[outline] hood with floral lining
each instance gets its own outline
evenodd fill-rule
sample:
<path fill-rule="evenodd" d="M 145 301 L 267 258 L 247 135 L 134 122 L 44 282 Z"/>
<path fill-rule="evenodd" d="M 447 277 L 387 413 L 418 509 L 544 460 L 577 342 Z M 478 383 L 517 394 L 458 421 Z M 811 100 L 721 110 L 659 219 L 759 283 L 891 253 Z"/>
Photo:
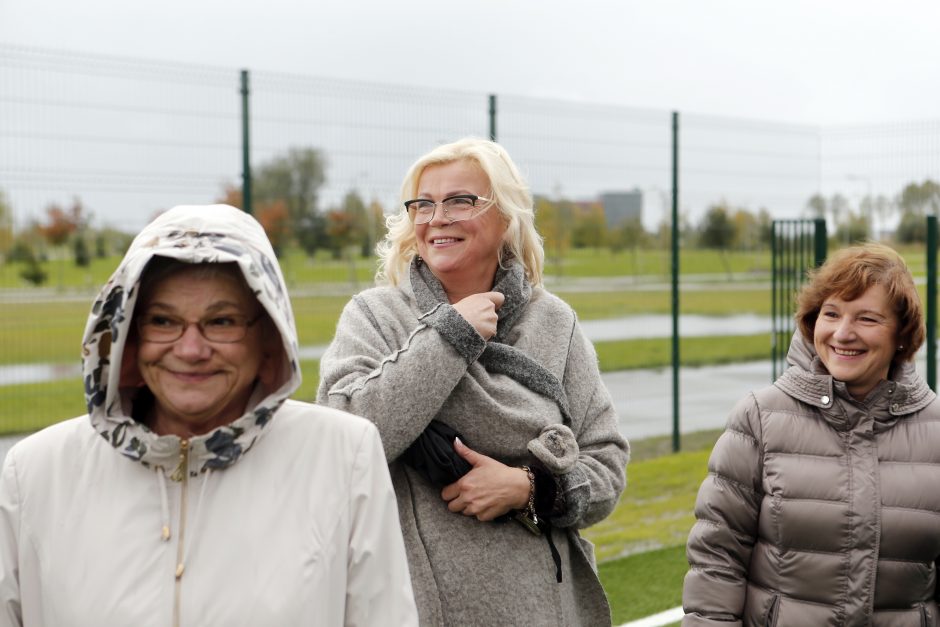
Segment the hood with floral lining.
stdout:
<path fill-rule="evenodd" d="M 134 240 L 119 266 L 94 301 L 84 332 L 82 348 L 83 377 L 87 408 L 93 428 L 119 453 L 146 466 L 173 471 L 180 463 L 181 439 L 174 435 L 160 436 L 132 418 L 130 392 L 120 388 L 122 357 L 144 268 L 156 255 L 191 263 L 237 263 L 249 287 L 276 326 L 283 344 L 285 362 L 279 371 L 283 373 L 275 391 L 266 395 L 257 384 L 244 414 L 229 424 L 189 440 L 189 472 L 193 476 L 204 470 L 218 470 L 235 463 L 262 435 L 277 409 L 300 385 L 297 336 L 290 303 L 277 259 L 261 225 L 248 214 L 227 205 L 179 206 L 164 213 L 143 229 Z"/>

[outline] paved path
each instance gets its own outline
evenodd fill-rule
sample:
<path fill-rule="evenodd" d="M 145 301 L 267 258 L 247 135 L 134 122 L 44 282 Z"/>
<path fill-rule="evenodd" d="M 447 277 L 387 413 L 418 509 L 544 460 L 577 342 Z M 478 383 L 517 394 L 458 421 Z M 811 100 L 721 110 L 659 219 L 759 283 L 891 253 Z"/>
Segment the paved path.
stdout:
<path fill-rule="evenodd" d="M 729 412 L 737 401 L 750 391 L 768 385 L 771 381 L 771 361 L 762 361 L 696 368 L 680 369 L 679 384 L 680 432 L 686 433 L 723 427 Z M 621 433 L 630 440 L 670 434 L 673 430 L 672 369 L 665 368 L 660 370 L 635 370 L 605 373 L 602 377 L 612 397 L 619 416 Z"/>

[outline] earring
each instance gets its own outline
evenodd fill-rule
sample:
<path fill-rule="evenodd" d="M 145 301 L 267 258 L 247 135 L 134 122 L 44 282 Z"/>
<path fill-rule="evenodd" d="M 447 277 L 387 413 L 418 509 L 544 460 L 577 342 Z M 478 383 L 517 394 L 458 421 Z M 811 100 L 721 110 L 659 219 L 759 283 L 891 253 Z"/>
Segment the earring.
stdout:
<path fill-rule="evenodd" d="M 904 346 L 903 345 L 899 345 L 897 348 L 898 353 L 904 349 Z"/>

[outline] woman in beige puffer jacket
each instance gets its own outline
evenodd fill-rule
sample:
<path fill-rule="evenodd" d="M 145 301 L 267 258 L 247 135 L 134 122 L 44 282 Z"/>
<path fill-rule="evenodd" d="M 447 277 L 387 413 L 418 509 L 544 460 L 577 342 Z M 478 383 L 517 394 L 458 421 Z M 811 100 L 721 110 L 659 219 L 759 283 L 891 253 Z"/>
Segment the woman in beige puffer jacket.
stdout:
<path fill-rule="evenodd" d="M 688 540 L 687 553 L 690 565 L 683 591 L 684 625 L 855 626 L 940 626 L 937 598 L 937 561 L 940 554 L 940 408 L 935 395 L 915 371 L 912 359 L 924 338 L 922 309 L 911 275 L 900 256 L 887 246 L 872 244 L 842 250 L 815 273 L 799 297 L 798 326 L 788 354 L 789 367 L 773 385 L 738 402 L 711 456 L 695 507 L 696 521 Z"/>

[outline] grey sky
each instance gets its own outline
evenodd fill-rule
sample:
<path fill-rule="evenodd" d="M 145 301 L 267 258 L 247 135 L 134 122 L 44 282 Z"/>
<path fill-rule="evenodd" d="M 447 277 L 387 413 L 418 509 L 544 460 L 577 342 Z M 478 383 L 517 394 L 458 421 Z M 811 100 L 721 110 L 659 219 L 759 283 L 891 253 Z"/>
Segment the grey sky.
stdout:
<path fill-rule="evenodd" d="M 862 123 L 935 118 L 940 107 L 940 74 L 935 29 L 940 20 L 940 4 L 934 0 L 792 0 L 776 3 L 747 0 L 659 0 L 635 1 L 481 0 L 458 2 L 431 0 L 304 2 L 296 0 L 165 0 L 153 3 L 131 3 L 121 0 L 0 0 L 0 42 L 107 54 L 441 88 L 462 88 L 496 93 L 555 98 L 780 121 L 821 124 Z"/>

